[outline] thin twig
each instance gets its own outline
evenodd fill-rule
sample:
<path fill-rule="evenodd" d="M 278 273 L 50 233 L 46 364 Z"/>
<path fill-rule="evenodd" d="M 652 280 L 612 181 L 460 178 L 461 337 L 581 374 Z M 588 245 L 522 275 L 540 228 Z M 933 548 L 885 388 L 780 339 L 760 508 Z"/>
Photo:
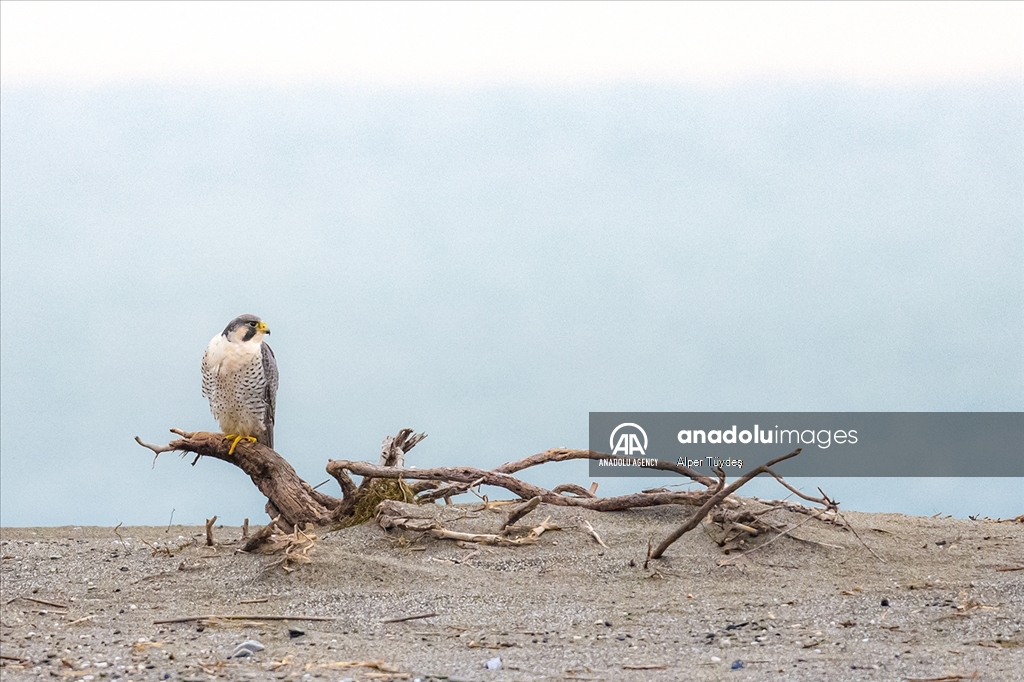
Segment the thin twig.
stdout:
<path fill-rule="evenodd" d="M 154 457 L 152 463 L 152 468 L 154 468 L 159 455 L 165 452 L 171 452 L 177 449 L 168 445 L 162 446 L 143 442 L 137 435 L 134 440 L 140 445 L 154 452 Z"/>
<path fill-rule="evenodd" d="M 608 547 L 597 532 L 593 527 L 589 521 L 584 519 L 583 523 L 591 536 L 599 545 L 605 548 L 609 548 Z"/>
<path fill-rule="evenodd" d="M 860 536 L 844 515 L 837 508 L 836 512 L 843 520 L 863 546 L 879 561 L 886 564 L 886 561 L 871 549 Z"/>
<path fill-rule="evenodd" d="M 68 605 L 37 599 L 36 598 L 20 596 L 21 597 L 14 597 L 5 603 L 8 605 L 19 599 L 57 608 L 64 609 L 69 609 Z"/>
<path fill-rule="evenodd" d="M 307 621 L 330 621 L 337 620 L 341 617 L 308 616 L 302 615 L 230 614 L 210 614 L 208 615 L 190 616 L 186 617 L 171 619 L 153 621 L 153 624 L 171 624 L 191 622 L 207 620 L 251 620 L 255 621 L 264 620 L 282 621 L 286 620 Z"/>
<path fill-rule="evenodd" d="M 431 612 L 432 613 L 427 613 L 402 617 L 390 619 L 381 620 L 380 623 L 395 623 L 428 618 L 437 616 L 439 614 Z"/>
<path fill-rule="evenodd" d="M 94 613 L 93 615 L 88 615 L 78 619 L 72 621 L 67 624 L 72 625 L 91 620 L 97 617 Z"/>

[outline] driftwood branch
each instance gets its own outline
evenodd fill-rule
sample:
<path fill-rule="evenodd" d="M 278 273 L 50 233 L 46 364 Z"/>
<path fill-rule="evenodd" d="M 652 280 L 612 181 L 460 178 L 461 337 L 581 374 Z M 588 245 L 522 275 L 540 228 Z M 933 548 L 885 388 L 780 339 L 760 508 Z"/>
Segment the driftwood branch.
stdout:
<path fill-rule="evenodd" d="M 499 530 L 504 531 L 535 509 L 541 502 L 541 497 L 534 497 L 511 510 L 506 519 L 501 526 Z"/>
<path fill-rule="evenodd" d="M 206 546 L 214 546 L 215 544 L 213 533 L 213 527 L 218 517 L 215 515 L 210 519 L 206 519 Z"/>
<path fill-rule="evenodd" d="M 608 453 L 601 453 L 590 450 L 555 448 L 525 458 L 499 466 L 494 471 L 499 473 L 510 474 L 516 473 L 530 467 L 553 462 L 581 459 L 601 459 L 609 457 Z M 652 469 L 675 473 L 688 478 L 707 487 L 714 484 L 716 480 L 671 462 L 658 461 L 654 464 L 644 467 Z"/>
<path fill-rule="evenodd" d="M 392 530 L 396 529 L 427 533 L 436 539 L 495 546 L 512 547 L 532 544 L 545 532 L 551 530 L 560 530 L 559 526 L 550 522 L 550 515 L 540 524 L 529 529 L 527 533 L 518 537 L 509 537 L 512 529 L 503 524 L 501 533 L 487 533 L 455 531 L 445 527 L 437 520 L 428 516 L 417 515 L 418 511 L 412 511 L 393 500 L 388 500 L 378 505 L 377 522 L 384 530 Z M 522 507 L 532 505 L 531 509 L 536 506 L 532 500 Z"/>
<path fill-rule="evenodd" d="M 242 552 L 251 552 L 256 550 L 266 543 L 274 533 L 280 533 L 283 531 L 276 526 L 280 520 L 280 516 L 272 519 L 267 525 L 260 529 L 250 537 L 242 548 Z"/>
<path fill-rule="evenodd" d="M 243 470 L 280 513 L 282 521 L 291 526 L 301 526 L 307 523 L 322 525 L 330 522 L 334 510 L 341 504 L 340 500 L 316 491 L 296 473 L 293 467 L 279 454 L 262 444 L 241 440 L 233 453 L 229 454 L 231 442 L 220 433 L 171 431 L 183 437 L 172 441 L 167 446 L 155 446 L 145 443 L 136 437 L 137 442 L 158 454 L 171 451 L 196 453 L 197 458 L 208 457 L 232 464 Z"/>
<path fill-rule="evenodd" d="M 392 499 L 424 503 L 445 500 L 483 485 L 503 488 L 526 502 L 511 511 L 495 538 L 474 537 L 473 541 L 506 545 L 530 543 L 551 526 L 545 522 L 533 529 L 528 538 L 508 539 L 513 524 L 541 504 L 603 511 L 614 511 L 665 505 L 697 506 L 699 510 L 648 554 L 648 559 L 659 559 L 674 541 L 699 525 L 713 510 L 720 509 L 712 518 L 724 528 L 726 536 L 745 533 L 754 536 L 767 527 L 747 512 L 733 514 L 720 508 L 739 505 L 730 495 L 758 475 L 767 473 L 800 498 L 823 506 L 826 512 L 836 512 L 839 505 L 822 492 L 821 498 L 803 494 L 770 468 L 801 453 L 799 449 L 756 468 L 729 485 L 722 469 L 708 476 L 670 462 L 655 461 L 645 468 L 677 474 L 701 485 L 703 489 L 682 491 L 657 488 L 615 497 L 596 497 L 596 485 L 588 489 L 568 482 L 549 490 L 522 480 L 513 475 L 528 468 L 553 462 L 604 458 L 609 455 L 589 450 L 560 448 L 547 450 L 490 470 L 467 467 L 405 468 L 405 457 L 426 435 L 406 428 L 383 440 L 378 464 L 362 461 L 328 460 L 325 471 L 339 484 L 341 499 L 322 493 L 302 479 L 281 455 L 258 442 L 240 441 L 230 454 L 230 442 L 219 433 L 170 430 L 180 437 L 165 445 L 152 445 L 136 437 L 136 441 L 156 455 L 171 451 L 196 454 L 193 465 L 205 456 L 240 467 L 267 498 L 266 510 L 272 522 L 249 537 L 243 551 L 253 551 L 281 535 L 290 534 L 310 524 L 317 526 L 358 523 L 379 513 L 379 502 Z M 401 524 L 405 529 L 426 531 L 439 538 L 466 540 L 462 535 L 417 519 L 406 519 Z M 587 530 L 598 544 L 605 544 L 589 523 Z M 352 480 L 352 474 L 363 477 L 358 485 Z"/>
<path fill-rule="evenodd" d="M 767 463 L 756 468 L 728 486 L 724 486 L 724 475 L 720 479 L 718 489 L 700 508 L 692 517 L 658 545 L 650 555 L 650 558 L 657 559 L 663 555 L 667 548 L 684 534 L 697 527 L 717 504 L 748 482 L 759 475 L 770 471 L 770 467 L 800 454 L 802 448 L 798 448 L 790 453 L 772 460 Z"/>
<path fill-rule="evenodd" d="M 498 469 L 488 471 L 469 467 L 445 467 L 418 469 L 402 469 L 375 465 L 365 462 L 354 462 L 342 460 L 331 460 L 326 468 L 333 475 L 339 471 L 374 478 L 433 480 L 466 484 L 473 487 L 480 484 L 503 488 L 523 499 L 539 497 L 543 503 L 561 506 L 581 507 L 598 511 L 613 511 L 670 504 L 701 505 L 707 498 L 707 491 L 672 491 L 649 493 L 639 493 L 605 498 L 564 496 L 536 485 L 525 482 Z M 570 459 L 589 457 L 597 458 L 608 456 L 588 451 L 574 451 L 582 454 Z"/>

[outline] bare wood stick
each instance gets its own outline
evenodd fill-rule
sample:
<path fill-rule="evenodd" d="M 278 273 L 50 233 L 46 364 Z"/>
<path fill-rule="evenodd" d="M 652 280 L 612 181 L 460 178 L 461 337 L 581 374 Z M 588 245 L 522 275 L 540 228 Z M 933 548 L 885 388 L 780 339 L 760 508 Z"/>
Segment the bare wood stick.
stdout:
<path fill-rule="evenodd" d="M 541 524 L 531 529 L 529 537 L 538 538 L 545 532 L 549 530 L 560 530 L 560 527 L 550 522 L 550 514 Z"/>
<path fill-rule="evenodd" d="M 354 496 L 358 488 L 345 471 L 340 470 L 336 472 L 329 472 L 337 481 L 341 489 L 344 500 L 349 500 Z"/>
<path fill-rule="evenodd" d="M 496 470 L 486 471 L 470 467 L 446 467 L 415 469 L 403 469 L 374 465 L 369 463 L 340 460 L 331 460 L 327 466 L 329 474 L 339 470 L 347 470 L 358 475 L 375 478 L 406 478 L 465 483 L 473 485 L 484 484 L 507 489 L 523 499 L 539 496 L 544 503 L 562 506 L 576 506 L 601 511 L 609 511 L 669 504 L 699 505 L 707 499 L 708 491 L 677 491 L 647 494 L 642 493 L 606 498 L 581 498 L 559 495 Z"/>
<path fill-rule="evenodd" d="M 269 539 L 272 534 L 276 531 L 281 532 L 277 525 L 280 520 L 280 516 L 277 516 L 268 524 L 254 533 L 243 547 L 241 551 L 246 552 L 252 552 Z"/>
<path fill-rule="evenodd" d="M 453 531 L 443 528 L 434 528 L 429 531 L 429 534 L 436 539 L 447 539 L 465 542 L 472 542 L 486 545 L 503 546 L 518 546 L 532 543 L 534 538 L 529 536 L 517 539 L 512 539 L 502 536 L 494 534 L 481 534 Z"/>
<path fill-rule="evenodd" d="M 19 599 L 44 605 L 62 609 L 69 609 L 68 605 L 38 599 L 30 597 L 18 596 L 20 597 L 15 597 L 6 602 L 8 605 Z"/>
<path fill-rule="evenodd" d="M 761 544 L 747 551 L 729 558 L 729 559 L 717 562 L 719 566 L 724 566 L 740 558 L 757 551 L 771 544 L 780 538 L 790 533 L 813 519 L 813 517 L 807 517 L 797 525 L 776 535 L 776 536 Z"/>
<path fill-rule="evenodd" d="M 776 480 L 778 482 L 793 493 L 803 499 L 826 507 L 827 509 L 832 508 L 837 504 L 828 498 L 819 487 L 819 492 L 822 492 L 822 497 L 818 498 L 805 494 L 791 485 L 780 475 L 773 471 L 768 471 Z"/>
<path fill-rule="evenodd" d="M 431 612 L 432 613 L 427 613 L 402 617 L 390 619 L 381 620 L 380 623 L 396 623 L 428 618 L 437 616 L 439 614 Z"/>
<path fill-rule="evenodd" d="M 249 535 L 249 520 L 246 516 L 243 521 L 242 530 L 242 540 L 248 539 Z"/>
<path fill-rule="evenodd" d="M 383 440 L 380 461 L 381 466 L 404 466 L 404 457 L 412 448 L 426 437 L 426 433 L 413 434 L 413 428 L 403 428 L 394 436 L 388 436 Z"/>
<path fill-rule="evenodd" d="M 585 526 L 589 533 L 596 542 L 603 547 L 607 548 L 608 547 L 597 532 L 593 527 L 589 520 L 582 520 Z"/>
<path fill-rule="evenodd" d="M 433 537 L 437 539 L 448 539 L 463 542 L 469 542 L 486 545 L 511 547 L 531 544 L 545 532 L 549 530 L 560 530 L 558 526 L 550 522 L 550 516 L 546 517 L 539 525 L 531 529 L 527 535 L 517 538 L 510 538 L 504 535 L 460 532 L 450 530 L 441 526 L 435 521 L 431 519 L 417 519 L 389 517 L 385 510 L 379 514 L 378 521 L 384 528 L 401 527 L 406 529 L 427 531 Z M 381 515 L 388 517 L 383 519 Z"/>
<path fill-rule="evenodd" d="M 578 497 L 589 498 L 595 497 L 590 491 L 578 485 L 569 483 L 570 484 L 561 484 L 552 489 L 552 492 L 556 494 L 564 494 L 568 493 Z"/>
<path fill-rule="evenodd" d="M 783 509 L 795 513 L 805 514 L 821 520 L 836 523 L 836 519 L 834 515 L 837 510 L 836 508 L 816 509 L 804 506 L 796 502 L 789 502 L 785 500 L 758 500 L 769 507 L 757 513 L 758 516 L 765 514 L 776 509 Z M 832 503 L 836 505 L 839 503 Z"/>
<path fill-rule="evenodd" d="M 206 520 L 206 546 L 214 546 L 213 529 L 213 525 L 217 519 L 216 515 L 211 518 Z"/>
<path fill-rule="evenodd" d="M 527 468 L 551 462 L 564 461 L 579 459 L 602 459 L 610 457 L 610 454 L 587 450 L 557 448 L 548 450 L 513 462 L 507 463 L 494 470 L 498 472 L 512 474 Z M 651 465 L 644 465 L 648 468 L 673 472 L 687 477 L 710 488 L 715 483 L 714 479 L 687 468 L 671 462 L 660 461 Z"/>
<path fill-rule="evenodd" d="M 144 442 L 137 435 L 134 440 L 140 445 L 154 452 L 154 457 L 152 461 L 151 468 L 155 468 L 156 463 L 159 455 L 165 452 L 171 452 L 177 449 L 171 445 L 161 446 Z"/>
<path fill-rule="evenodd" d="M 501 532 L 512 525 L 535 509 L 541 503 L 541 498 L 537 496 L 512 509 L 500 528 Z"/>
<path fill-rule="evenodd" d="M 274 620 L 278 621 L 285 620 L 308 621 L 331 621 L 336 620 L 340 617 L 311 616 L 301 615 L 276 615 L 254 614 L 209 614 L 207 615 L 191 616 L 179 618 L 153 621 L 153 624 L 170 624 L 192 622 L 206 620 Z"/>
<path fill-rule="evenodd" d="M 114 527 L 113 531 L 118 540 L 126 551 L 129 550 L 127 546 L 119 531 L 120 527 L 124 524 L 120 522 Z M 173 509 L 172 511 L 172 518 L 173 516 Z M 168 526 L 169 531 L 170 526 Z"/>
<path fill-rule="evenodd" d="M 174 433 L 182 437 L 164 446 L 153 446 L 136 437 L 136 442 L 157 454 L 170 451 L 189 452 L 227 462 L 241 468 L 258 488 L 281 513 L 282 521 L 294 526 L 310 522 L 321 525 L 331 522 L 332 511 L 342 504 L 340 500 L 316 491 L 296 473 L 293 467 L 275 451 L 258 442 L 240 441 L 233 453 L 229 453 L 231 442 L 225 439 L 223 434 L 207 432 L 188 432 L 172 429 Z"/>
<path fill-rule="evenodd" d="M 865 542 L 856 531 L 845 516 L 837 509 L 836 512 L 843 520 L 846 525 L 854 534 L 858 540 L 877 560 L 886 564 L 885 560 L 872 550 Z"/>
<path fill-rule="evenodd" d="M 756 468 L 729 486 L 721 487 L 725 477 L 720 480 L 719 490 L 701 506 L 695 514 L 684 524 L 662 541 L 650 556 L 655 559 L 660 558 L 669 547 L 684 534 L 697 527 L 714 506 L 755 477 L 765 472 L 773 465 L 799 455 L 802 450 L 798 448 L 792 452 L 770 461 Z"/>
<path fill-rule="evenodd" d="M 437 485 L 434 489 L 424 492 L 418 496 L 416 501 L 421 504 L 435 501 L 439 499 L 444 499 L 446 503 L 450 503 L 450 498 L 468 491 L 472 485 L 471 482 L 445 485 Z M 422 483 L 412 485 L 413 489 L 422 484 Z"/>

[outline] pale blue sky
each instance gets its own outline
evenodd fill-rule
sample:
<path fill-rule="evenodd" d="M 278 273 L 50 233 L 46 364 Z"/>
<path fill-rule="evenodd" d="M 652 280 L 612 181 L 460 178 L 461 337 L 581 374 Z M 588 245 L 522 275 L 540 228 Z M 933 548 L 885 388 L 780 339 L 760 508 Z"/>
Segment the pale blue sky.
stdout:
<path fill-rule="evenodd" d="M 218 462 L 186 463 L 165 454 L 154 469 L 132 436 L 158 442 L 170 427 L 215 428 L 199 389 L 199 359 L 207 341 L 238 313 L 253 312 L 268 320 L 282 373 L 277 444 L 305 478 L 318 484 L 327 458 L 373 458 L 382 436 L 407 425 L 430 433 L 410 463 L 496 465 L 552 446 L 585 446 L 588 410 L 1000 411 L 1024 409 L 1024 214 L 1020 4 L 733 5 L 727 18 L 716 5 L 440 5 L 48 4 L 3 2 L 0 96 L 0 515 L 5 525 L 150 523 L 199 522 L 216 513 L 229 524 L 263 517 L 261 496 L 242 474 Z M 850 508 L 1011 516 L 1020 513 L 1021 480 L 827 481 L 825 487 Z M 561 466 L 540 483 L 585 482 L 586 470 Z"/>

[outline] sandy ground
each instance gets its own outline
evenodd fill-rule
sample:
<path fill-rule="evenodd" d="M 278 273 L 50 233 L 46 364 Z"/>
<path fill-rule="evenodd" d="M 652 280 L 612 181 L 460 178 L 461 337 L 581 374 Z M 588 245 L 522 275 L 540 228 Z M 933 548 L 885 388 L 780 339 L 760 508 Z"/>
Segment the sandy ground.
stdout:
<path fill-rule="evenodd" d="M 643 568 L 648 538 L 661 539 L 692 511 L 681 507 L 599 513 L 541 506 L 521 523 L 537 522 L 548 515 L 564 529 L 545 533 L 534 545 L 469 548 L 406 531 L 386 533 L 374 523 L 321 535 L 307 554 L 311 561 L 288 574 L 273 557 L 238 553 L 239 528 L 217 527 L 215 547 L 205 547 L 203 528 L 5 528 L 0 531 L 3 594 L 0 629 L 3 680 L 62 678 L 144 680 L 276 679 L 567 680 L 879 680 L 945 679 L 1024 680 L 1024 570 L 1024 532 L 1024 524 L 844 512 L 876 557 L 850 532 L 814 520 L 750 554 L 726 556 L 701 528 L 681 538 L 663 559 Z M 424 508 L 458 530 L 494 531 L 505 512 L 455 505 Z M 227 658 L 237 644 L 256 639 L 266 648 L 249 658 Z M 210 614 L 249 616 L 245 619 L 158 623 L 171 619 Z M 800 524 L 806 516 L 778 509 L 769 515 L 777 524 Z M 609 547 L 600 547 L 580 525 L 589 519 Z M 389 623 L 385 620 L 425 614 L 432 617 Z M 501 669 L 484 667 L 499 658 Z"/>

